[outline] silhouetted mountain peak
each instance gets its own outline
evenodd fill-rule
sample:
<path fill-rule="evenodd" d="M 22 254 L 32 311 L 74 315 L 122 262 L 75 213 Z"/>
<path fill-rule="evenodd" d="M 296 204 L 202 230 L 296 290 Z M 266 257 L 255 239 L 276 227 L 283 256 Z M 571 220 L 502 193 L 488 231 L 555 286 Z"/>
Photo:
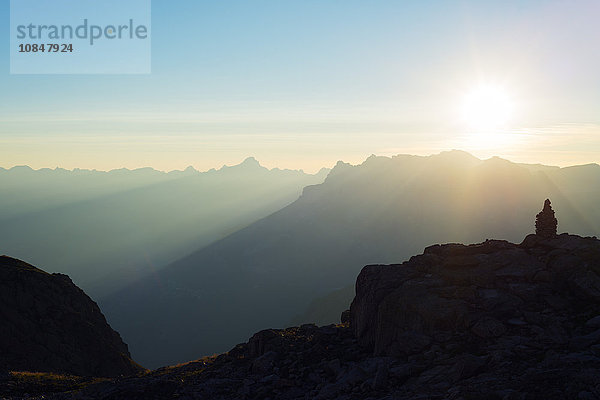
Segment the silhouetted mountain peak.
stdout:
<path fill-rule="evenodd" d="M 223 172 L 226 171 L 270 171 L 268 169 L 260 165 L 260 164 L 256 158 L 251 156 L 244 160 L 239 164 L 231 166 L 224 165 L 219 171 Z"/>
<path fill-rule="evenodd" d="M 391 160 L 391 158 L 384 156 L 377 156 L 373 154 L 372 154 L 360 165 L 369 166 L 374 166 L 389 163 Z"/>
<path fill-rule="evenodd" d="M 447 161 L 469 165 L 475 165 L 480 163 L 483 161 L 478 158 L 467 152 L 462 150 L 455 150 L 445 151 L 440 153 L 436 155 L 432 155 L 431 158 L 440 160 Z"/>
<path fill-rule="evenodd" d="M 323 167 L 314 175 L 319 176 L 321 176 L 326 177 L 331 171 L 331 169 Z"/>
<path fill-rule="evenodd" d="M 514 164 L 514 163 L 510 161 L 505 159 L 498 156 L 493 156 L 488 159 L 487 159 L 483 161 L 489 163 L 502 164 Z"/>
<path fill-rule="evenodd" d="M 584 170 L 587 171 L 596 171 L 600 170 L 600 165 L 596 163 L 590 163 L 588 164 L 576 165 L 563 168 L 566 170 L 575 171 L 575 170 L 580 171 Z"/>
<path fill-rule="evenodd" d="M 333 176 L 342 172 L 350 170 L 353 166 L 349 163 L 344 162 L 340 160 L 336 164 L 331 171 L 330 170 L 329 176 Z"/>
<path fill-rule="evenodd" d="M 20 172 L 32 172 L 34 171 L 30 166 L 26 165 L 22 165 L 18 166 L 14 166 L 7 171 L 19 173 Z"/>
<path fill-rule="evenodd" d="M 256 158 L 252 156 L 248 157 L 239 165 L 248 166 L 254 166 L 258 167 L 262 166 L 260 164 Z"/>

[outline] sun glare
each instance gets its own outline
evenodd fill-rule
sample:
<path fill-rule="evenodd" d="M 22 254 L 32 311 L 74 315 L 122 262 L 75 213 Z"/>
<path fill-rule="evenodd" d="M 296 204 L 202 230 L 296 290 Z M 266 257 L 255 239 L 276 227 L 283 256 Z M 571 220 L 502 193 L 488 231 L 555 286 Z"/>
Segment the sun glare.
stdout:
<path fill-rule="evenodd" d="M 503 87 L 489 84 L 487 85 L 480 85 L 465 96 L 462 106 L 462 117 L 465 123 L 472 129 L 484 131 L 488 131 L 504 127 L 510 122 L 514 110 L 514 106 L 510 97 Z"/>

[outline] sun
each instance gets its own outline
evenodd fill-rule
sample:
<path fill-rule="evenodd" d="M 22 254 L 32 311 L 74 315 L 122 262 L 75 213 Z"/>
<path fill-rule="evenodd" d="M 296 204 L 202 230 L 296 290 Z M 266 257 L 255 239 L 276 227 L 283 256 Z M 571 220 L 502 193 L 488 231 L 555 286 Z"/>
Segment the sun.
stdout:
<path fill-rule="evenodd" d="M 464 97 L 462 105 L 462 119 L 471 129 L 485 131 L 493 130 L 504 127 L 508 124 L 513 116 L 514 110 L 514 105 L 512 100 L 506 90 L 502 86 L 490 84 L 482 84 L 472 90 Z"/>

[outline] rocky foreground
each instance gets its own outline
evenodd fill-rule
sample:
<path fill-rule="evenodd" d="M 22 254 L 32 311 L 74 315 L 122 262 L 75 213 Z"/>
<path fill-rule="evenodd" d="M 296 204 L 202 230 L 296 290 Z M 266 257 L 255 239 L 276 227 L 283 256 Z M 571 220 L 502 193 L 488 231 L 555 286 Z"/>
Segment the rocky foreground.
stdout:
<path fill-rule="evenodd" d="M 54 389 L 43 392 L 45 399 L 385 399 L 600 399 L 600 240 L 563 234 L 547 240 L 531 234 L 520 245 L 494 240 L 470 246 L 454 244 L 432 246 L 402 265 L 366 266 L 357 279 L 356 295 L 343 325 L 320 327 L 309 325 L 281 330 L 268 330 L 257 333 L 245 344 L 241 344 L 225 354 L 126 378 L 96 382 L 66 384 L 58 379 Z M 14 374 L 5 378 L 5 398 L 16 398 L 27 389 L 27 381 Z M 28 387 L 33 398 L 42 398 L 33 385 Z"/>
<path fill-rule="evenodd" d="M 22 261 L 0 255 L 0 380 L 3 370 L 24 371 L 39 371 L 67 373 L 85 376 L 96 376 L 113 377 L 125 374 L 129 375 L 144 370 L 131 360 L 127 345 L 123 342 L 119 334 L 110 327 L 97 305 L 65 275 L 47 273 Z"/>

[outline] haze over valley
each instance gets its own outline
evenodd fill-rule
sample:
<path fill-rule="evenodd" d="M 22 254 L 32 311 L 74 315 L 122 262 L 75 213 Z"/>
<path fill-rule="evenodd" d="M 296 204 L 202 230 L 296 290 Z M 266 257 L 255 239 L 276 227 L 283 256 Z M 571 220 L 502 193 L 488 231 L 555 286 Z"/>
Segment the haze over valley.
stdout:
<path fill-rule="evenodd" d="M 138 279 L 187 253 L 224 237 L 294 201 L 304 186 L 322 182 L 327 173 L 325 169 L 313 176 L 300 171 L 265 169 L 252 157 L 240 164 L 201 173 L 192 168 L 166 173 L 149 168 L 134 170 L 123 169 L 106 172 L 83 170 L 33 170 L 27 167 L 17 167 L 0 171 L 0 187 L 4 188 L 0 201 L 0 251 L 44 266 L 46 270 L 67 273 L 80 285 L 95 296 L 107 295 L 122 287 L 132 280 Z"/>

